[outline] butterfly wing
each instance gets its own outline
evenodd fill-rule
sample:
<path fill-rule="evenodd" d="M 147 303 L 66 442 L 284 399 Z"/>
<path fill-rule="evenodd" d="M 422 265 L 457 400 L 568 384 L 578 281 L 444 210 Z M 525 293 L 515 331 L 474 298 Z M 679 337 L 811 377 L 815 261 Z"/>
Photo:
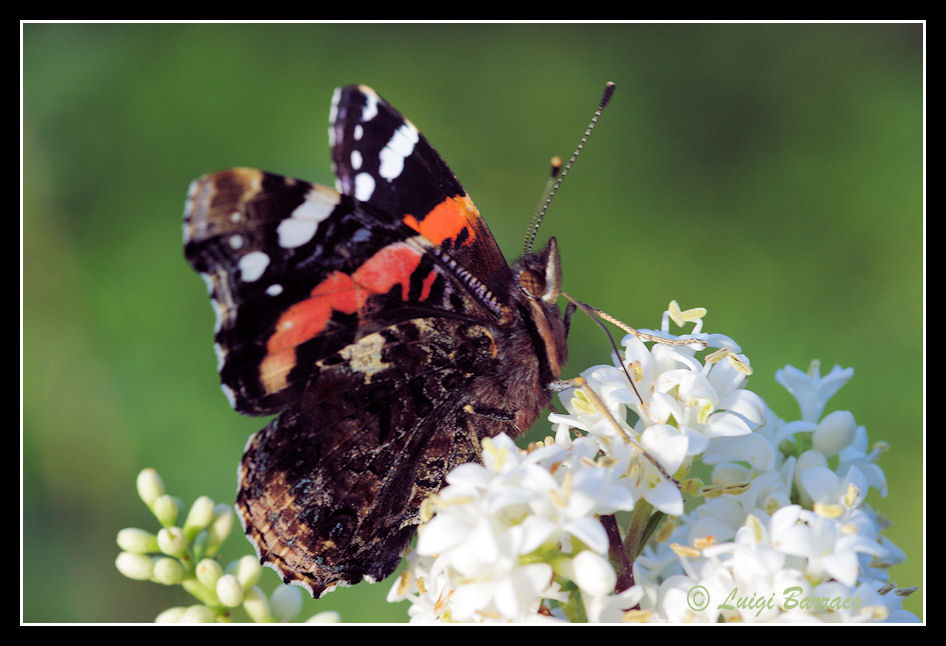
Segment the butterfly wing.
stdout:
<path fill-rule="evenodd" d="M 339 191 L 353 196 L 397 217 L 446 251 L 462 266 L 485 285 L 492 287 L 505 284 L 508 279 L 507 263 L 485 221 L 448 166 L 415 126 L 372 89 L 362 85 L 349 85 L 337 89 L 332 100 L 329 131 L 333 168 Z"/>
<path fill-rule="evenodd" d="M 223 388 L 236 411 L 258 416 L 280 412 L 300 399 L 302 389 L 311 384 L 313 364 L 337 354 L 363 337 L 404 319 L 433 316 L 487 319 L 490 313 L 460 289 L 441 252 L 411 228 L 379 210 L 325 187 L 252 169 L 235 169 L 202 177 L 192 184 L 185 214 L 185 257 L 205 279 L 216 316 L 215 345 Z"/>
<path fill-rule="evenodd" d="M 336 585 L 383 578 L 393 571 L 412 532 L 421 500 L 439 489 L 448 469 L 478 457 L 479 435 L 496 435 L 504 425 L 494 420 L 474 420 L 462 409 L 476 395 L 476 382 L 498 374 L 500 361 L 494 336 L 497 312 L 470 290 L 471 281 L 442 250 L 397 218 L 325 187 L 250 169 L 234 169 L 199 178 L 191 187 L 185 213 L 185 256 L 205 279 L 217 317 L 215 341 L 222 386 L 236 411 L 255 415 L 283 413 L 250 440 L 244 455 L 238 504 L 244 526 L 264 561 L 275 566 L 286 580 L 303 583 L 317 596 Z"/>

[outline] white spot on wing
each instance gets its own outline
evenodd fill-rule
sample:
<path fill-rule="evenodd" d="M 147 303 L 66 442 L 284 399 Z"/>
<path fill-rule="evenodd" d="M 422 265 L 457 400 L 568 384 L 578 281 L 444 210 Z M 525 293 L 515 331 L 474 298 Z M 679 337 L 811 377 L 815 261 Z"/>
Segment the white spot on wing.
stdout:
<path fill-rule="evenodd" d="M 355 176 L 354 181 L 355 186 L 354 195 L 355 198 L 361 201 L 368 201 L 375 190 L 375 180 L 371 175 L 365 172 L 362 172 Z"/>
<path fill-rule="evenodd" d="M 240 259 L 238 263 L 241 273 L 242 280 L 246 282 L 253 282 L 257 280 L 262 276 L 270 262 L 269 256 L 263 252 L 259 251 L 254 251 L 247 254 Z"/>
<path fill-rule="evenodd" d="M 362 111 L 362 121 L 365 122 L 372 120 L 378 113 L 378 96 L 371 93 L 365 93 L 366 103 Z"/>
<path fill-rule="evenodd" d="M 289 217 L 285 219 L 278 225 L 277 230 L 280 246 L 288 249 L 300 247 L 310 241 L 317 231 L 319 224 L 329 216 L 336 205 L 335 201 L 327 200 L 325 196 L 315 190 L 311 190 L 306 196 L 305 201 L 296 208 Z"/>
<path fill-rule="evenodd" d="M 283 292 L 283 287 L 279 284 L 274 284 L 269 286 L 266 290 L 267 295 L 272 296 L 277 296 Z"/>
<path fill-rule="evenodd" d="M 403 170 L 405 159 L 411 155 L 419 137 L 417 130 L 410 123 L 403 123 L 380 152 L 380 162 L 379 175 L 385 179 L 392 180 L 399 176 Z"/>

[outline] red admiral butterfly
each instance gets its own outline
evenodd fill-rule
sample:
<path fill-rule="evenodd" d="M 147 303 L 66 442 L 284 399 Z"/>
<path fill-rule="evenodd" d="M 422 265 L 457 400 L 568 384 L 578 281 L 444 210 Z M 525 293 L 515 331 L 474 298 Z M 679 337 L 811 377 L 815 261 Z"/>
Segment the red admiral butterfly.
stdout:
<path fill-rule="evenodd" d="M 190 185 L 184 217 L 185 257 L 207 283 L 216 318 L 215 345 L 223 389 L 235 410 L 248 415 L 280 414 L 249 440 L 242 460 L 237 506 L 245 529 L 263 561 L 278 570 L 286 582 L 303 584 L 317 597 L 337 585 L 380 580 L 392 574 L 415 530 L 422 500 L 441 489 L 446 473 L 459 464 L 480 459 L 480 439 L 503 433 L 515 436 L 528 429 L 551 398 L 549 387 L 559 376 L 566 358 L 567 324 L 556 305 L 561 277 L 558 247 L 554 237 L 540 253 L 528 253 L 510 268 L 480 214 L 446 164 L 415 127 L 370 88 L 353 85 L 337 89 L 332 102 L 329 133 L 338 190 L 243 167 L 204 176 Z"/>

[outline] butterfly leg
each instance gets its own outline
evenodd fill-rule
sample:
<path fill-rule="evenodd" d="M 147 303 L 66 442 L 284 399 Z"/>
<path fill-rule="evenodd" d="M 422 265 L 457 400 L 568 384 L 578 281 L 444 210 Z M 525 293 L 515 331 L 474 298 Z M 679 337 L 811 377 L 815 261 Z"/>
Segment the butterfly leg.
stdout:
<path fill-rule="evenodd" d="M 515 423 L 516 413 L 500 409 L 471 404 L 468 404 L 462 409 L 469 414 L 483 417 L 512 425 L 517 435 L 521 434 L 523 430 L 517 427 Z"/>

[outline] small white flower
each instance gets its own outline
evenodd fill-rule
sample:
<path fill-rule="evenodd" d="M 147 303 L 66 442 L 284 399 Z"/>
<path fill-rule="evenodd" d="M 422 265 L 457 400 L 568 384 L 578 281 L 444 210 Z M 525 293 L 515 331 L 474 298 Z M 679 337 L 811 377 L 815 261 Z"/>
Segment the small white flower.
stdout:
<path fill-rule="evenodd" d="M 617 577 L 609 561 L 601 555 L 589 550 L 585 550 L 579 553 L 564 566 L 569 575 L 581 591 L 581 596 L 587 619 L 591 623 L 614 622 L 621 621 L 623 612 L 635 606 L 644 592 L 635 586 L 616 595 L 615 588 Z"/>
<path fill-rule="evenodd" d="M 867 495 L 867 481 L 859 471 L 853 467 L 849 469 L 843 479 L 838 477 L 836 473 L 826 467 L 816 466 L 808 469 L 800 474 L 800 480 L 807 494 L 816 505 L 837 507 L 839 517 L 848 509 L 859 506 Z"/>
<path fill-rule="evenodd" d="M 845 473 L 848 468 L 855 467 L 867 478 L 868 484 L 878 490 L 882 497 L 886 497 L 887 493 L 886 477 L 881 467 L 875 462 L 887 447 L 885 443 L 879 443 L 872 448 L 868 448 L 868 437 L 865 427 L 859 425 L 855 431 L 854 440 L 839 453 L 840 461 L 838 468 L 838 473 Z"/>
<path fill-rule="evenodd" d="M 590 550 L 584 550 L 572 559 L 573 579 L 583 593 L 595 597 L 602 597 L 613 593 L 616 582 L 616 575 L 608 560 L 602 556 Z"/>
<path fill-rule="evenodd" d="M 582 597 L 588 621 L 592 623 L 616 623 L 626 621 L 625 614 L 639 605 L 644 593 L 643 589 L 639 586 L 634 586 L 622 592 L 598 597 Z"/>
<path fill-rule="evenodd" d="M 883 549 L 877 543 L 859 535 L 856 531 L 851 531 L 836 519 L 824 517 L 796 506 L 777 511 L 776 516 L 784 512 L 778 535 L 773 534 L 777 548 L 788 554 L 804 557 L 808 561 L 805 569 L 806 577 L 812 581 L 824 580 L 826 576 L 833 578 L 848 586 L 854 586 L 858 571 L 858 553 L 876 555 L 883 554 Z M 790 526 L 784 521 L 793 520 Z"/>
<path fill-rule="evenodd" d="M 770 441 L 760 434 L 751 433 L 746 435 L 731 437 L 716 437 L 710 441 L 703 455 L 703 461 L 709 465 L 735 460 L 747 462 L 754 469 L 761 471 L 772 471 L 776 464 L 776 447 L 772 445 Z"/>
<path fill-rule="evenodd" d="M 788 390 L 796 399 L 801 409 L 801 419 L 807 422 L 816 423 L 820 419 L 826 403 L 853 375 L 853 368 L 843 369 L 835 365 L 827 376 L 821 377 L 820 372 L 820 364 L 813 361 L 807 374 L 790 365 L 776 372 L 775 380 Z"/>

